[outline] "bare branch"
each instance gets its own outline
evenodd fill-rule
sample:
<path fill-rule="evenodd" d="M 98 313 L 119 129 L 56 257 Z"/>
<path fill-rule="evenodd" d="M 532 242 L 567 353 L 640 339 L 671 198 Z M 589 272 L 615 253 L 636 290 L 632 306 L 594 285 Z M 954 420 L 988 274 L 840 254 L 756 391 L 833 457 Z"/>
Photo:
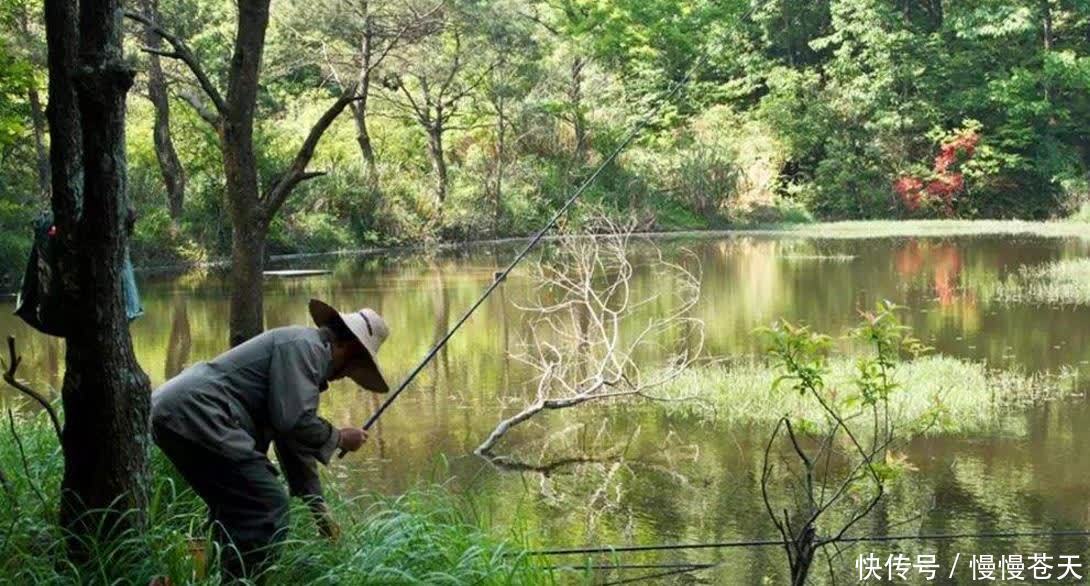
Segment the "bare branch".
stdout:
<path fill-rule="evenodd" d="M 190 88 L 179 88 L 175 93 L 193 108 L 193 109 L 201 118 L 214 127 L 218 127 L 220 119 L 218 114 L 208 106 L 197 92 Z"/>
<path fill-rule="evenodd" d="M 23 359 L 17 355 L 14 336 L 8 336 L 7 341 L 9 356 L 7 367 L 3 377 L 8 384 L 17 390 L 33 399 L 48 413 L 59 442 L 62 440 L 62 429 L 57 412 L 50 401 L 43 395 L 17 379 L 17 370 Z M 4 361 L 0 360 L 0 365 Z"/>
<path fill-rule="evenodd" d="M 217 113 L 221 116 L 226 113 L 226 104 L 210 78 L 206 73 L 195 55 L 182 39 L 165 30 L 157 23 L 145 15 L 131 11 L 125 11 L 124 16 L 143 25 L 165 40 L 174 48 L 173 52 L 156 51 L 159 55 L 180 60 L 185 64 L 197 79 L 201 88 L 211 101 Z"/>
<path fill-rule="evenodd" d="M 528 298 L 515 304 L 532 318 L 521 350 L 511 356 L 537 373 L 536 398 L 513 416 L 501 421 L 476 452 L 487 456 L 499 440 L 514 427 L 528 421 L 543 411 L 565 409 L 586 403 L 630 398 L 655 399 L 647 392 L 677 377 L 696 361 L 703 348 L 703 322 L 687 315 L 699 297 L 699 277 L 675 263 L 663 262 L 661 254 L 654 254 L 647 269 L 677 285 L 671 289 L 680 292 L 673 300 L 674 308 L 662 315 L 647 316 L 640 308 L 658 294 L 634 290 L 630 283 L 636 272 L 629 248 L 636 221 L 617 223 L 602 217 L 595 220 L 600 235 L 592 237 L 567 235 L 560 237 L 556 258 L 538 263 L 533 269 L 536 285 Z M 642 374 L 646 368 L 635 359 L 650 353 L 664 358 L 651 375 Z M 690 333 L 676 340 L 672 333 L 683 327 Z"/>
<path fill-rule="evenodd" d="M 265 198 L 265 217 L 272 218 L 280 209 L 294 188 L 301 182 L 325 174 L 320 172 L 309 172 L 305 169 L 312 159 L 318 144 L 326 131 L 349 104 L 362 98 L 356 92 L 358 85 L 354 84 L 347 88 L 335 102 L 331 104 L 311 128 L 307 136 L 286 172 L 274 185 Z"/>

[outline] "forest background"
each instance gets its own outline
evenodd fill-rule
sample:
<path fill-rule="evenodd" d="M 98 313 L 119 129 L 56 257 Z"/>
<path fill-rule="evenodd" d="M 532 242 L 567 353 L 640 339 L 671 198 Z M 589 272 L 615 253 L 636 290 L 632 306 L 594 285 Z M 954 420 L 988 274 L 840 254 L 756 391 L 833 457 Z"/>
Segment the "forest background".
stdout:
<path fill-rule="evenodd" d="M 305 175 L 270 224 L 267 255 L 524 235 L 533 231 L 624 137 L 633 124 L 691 71 L 693 79 L 652 121 L 640 139 L 593 184 L 587 197 L 603 210 L 636 211 L 645 230 L 709 229 L 839 219 L 1090 217 L 1090 0 L 719 0 L 307 0 L 280 0 L 273 3 L 257 100 L 254 152 L 261 190 L 274 189 L 329 107 L 351 88 L 354 97 L 319 138 Z M 199 82 L 169 43 L 143 23 L 129 19 L 128 51 L 140 74 L 128 101 L 129 188 L 137 219 L 131 251 L 138 266 L 192 263 L 228 257 L 231 249 L 223 149 Z M 0 278 L 8 290 L 17 284 L 32 237 L 31 221 L 48 206 L 49 178 L 44 31 L 39 2 L 0 0 Z M 130 11 L 146 16 L 185 44 L 215 86 L 226 86 L 237 17 L 234 3 L 209 0 L 135 0 Z"/>

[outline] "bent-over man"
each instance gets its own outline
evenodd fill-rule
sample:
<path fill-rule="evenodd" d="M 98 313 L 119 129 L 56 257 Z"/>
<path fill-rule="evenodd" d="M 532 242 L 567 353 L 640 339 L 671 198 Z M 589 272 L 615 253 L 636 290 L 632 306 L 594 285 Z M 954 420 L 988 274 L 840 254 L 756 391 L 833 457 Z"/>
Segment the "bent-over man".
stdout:
<path fill-rule="evenodd" d="M 208 507 L 215 540 L 221 545 L 221 564 L 225 581 L 260 575 L 271 559 L 272 552 L 285 535 L 290 501 L 267 454 L 271 442 L 274 446 L 291 494 L 306 500 L 324 535 L 335 538 L 339 532 L 324 502 L 316 462 L 327 464 L 335 450 L 357 451 L 368 434 L 360 428 L 337 429 L 318 415 L 319 395 L 331 381 L 347 377 L 364 388 L 383 393 L 389 390 L 375 357 L 389 330 L 380 315 L 369 309 L 343 315 L 319 300 L 310 300 L 309 311 L 317 327 L 292 326 L 270 330 L 207 362 L 195 364 L 164 384 L 152 396 L 152 428 L 155 441 Z"/>

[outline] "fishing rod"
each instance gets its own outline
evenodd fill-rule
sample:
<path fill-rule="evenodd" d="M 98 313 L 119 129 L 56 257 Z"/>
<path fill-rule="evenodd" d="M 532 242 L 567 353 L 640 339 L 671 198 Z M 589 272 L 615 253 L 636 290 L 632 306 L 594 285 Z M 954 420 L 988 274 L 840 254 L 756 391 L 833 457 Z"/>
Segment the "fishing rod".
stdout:
<path fill-rule="evenodd" d="M 599 176 L 639 134 L 660 111 L 692 78 L 695 71 L 701 67 L 708 57 L 709 53 L 705 52 L 681 80 L 675 83 L 673 88 L 646 114 L 638 122 L 625 138 L 582 184 L 573 193 L 507 266 L 503 271 L 495 274 L 493 280 L 480 296 L 461 317 L 428 352 L 399 385 L 367 420 L 362 427 L 365 431 L 370 429 L 379 418 L 446 344 L 450 339 L 540 241 L 554 226 L 584 192 Z M 342 449 L 337 457 L 343 458 L 347 452 Z"/>
<path fill-rule="evenodd" d="M 522 553 L 529 556 L 577 555 L 626 553 L 702 549 L 718 549 L 771 546 L 782 546 L 785 542 L 781 539 L 762 539 L 741 541 L 617 546 L 599 546 L 583 548 L 573 548 L 538 550 Z M 1090 530 L 1063 530 L 1059 531 L 991 532 L 976 533 L 912 534 L 847 537 L 827 540 L 824 543 L 858 543 L 871 542 L 949 540 L 970 538 L 1056 537 L 1060 538 L 1081 537 L 1090 537 Z"/>

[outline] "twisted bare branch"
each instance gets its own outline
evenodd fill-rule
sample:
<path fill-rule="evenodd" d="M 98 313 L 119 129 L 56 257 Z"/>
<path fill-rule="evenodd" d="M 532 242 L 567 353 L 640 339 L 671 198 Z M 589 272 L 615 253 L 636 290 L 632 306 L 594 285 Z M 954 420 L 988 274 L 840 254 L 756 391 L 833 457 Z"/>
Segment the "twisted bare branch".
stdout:
<path fill-rule="evenodd" d="M 62 429 L 57 412 L 51 402 L 43 395 L 17 379 L 17 370 L 23 359 L 16 353 L 16 345 L 14 336 L 8 336 L 7 341 L 9 357 L 3 377 L 8 384 L 17 390 L 33 399 L 48 413 L 59 442 L 62 438 Z M 0 365 L 4 360 L 0 359 Z"/>

